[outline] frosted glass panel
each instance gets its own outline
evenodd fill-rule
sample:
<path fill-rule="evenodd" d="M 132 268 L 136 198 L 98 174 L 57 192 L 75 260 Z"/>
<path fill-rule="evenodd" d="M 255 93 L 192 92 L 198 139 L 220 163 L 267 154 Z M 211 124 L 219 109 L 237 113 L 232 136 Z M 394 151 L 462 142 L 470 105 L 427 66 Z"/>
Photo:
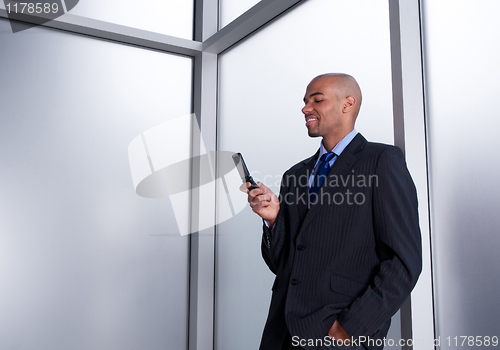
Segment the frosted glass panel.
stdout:
<path fill-rule="evenodd" d="M 500 10 L 500 4 L 497 0 L 425 1 L 423 1 L 426 91 L 429 150 L 431 229 L 432 237 L 437 336 L 443 338 L 463 335 L 480 336 L 499 336 L 500 306 L 498 299 L 500 256 L 497 249 L 500 245 L 498 203 L 500 196 L 498 151 L 500 144 L 498 133 L 500 126 L 497 103 L 500 94 L 498 62 L 500 62 L 498 14 Z M 441 349 L 456 349 L 455 343 L 441 340 Z"/>
<path fill-rule="evenodd" d="M 130 47 L 38 27 L 14 34 L 7 20 L 0 19 L 0 85 L 0 267 L 0 349 L 74 350 L 105 349 L 186 349 L 188 304 L 188 237 L 181 238 L 169 199 L 142 198 L 135 193 L 129 161 L 128 147 L 134 138 L 158 124 L 190 112 L 192 63 L 190 59 Z M 189 133 L 178 134 L 179 142 L 190 139 Z"/>
<path fill-rule="evenodd" d="M 157 0 L 143 1 L 139 2 L 130 0 L 108 0 L 104 1 L 96 0 L 82 0 L 69 12 L 72 14 L 122 25 L 159 33 L 188 39 L 192 39 L 193 35 L 194 4 L 194 0 Z"/>
<path fill-rule="evenodd" d="M 320 144 L 320 139 L 309 139 L 302 111 L 305 87 L 314 76 L 328 72 L 345 72 L 354 76 L 360 84 L 364 97 L 356 128 L 369 140 L 393 144 L 392 94 L 388 2 L 384 0 L 341 1 L 325 0 L 308 0 L 257 33 L 220 56 L 219 150 L 242 152 L 250 170 L 256 177 L 277 192 L 283 172 L 296 163 L 314 154 Z M 273 275 L 262 260 L 260 250 L 262 221 L 247 207 L 233 219 L 219 225 L 217 242 L 216 295 L 216 339 L 218 350 L 257 349 L 268 311 Z M 315 24 L 311 30 L 311 19 Z"/>
<path fill-rule="evenodd" d="M 220 28 L 225 26 L 241 15 L 260 1 L 261 0 L 219 0 L 220 8 Z"/>

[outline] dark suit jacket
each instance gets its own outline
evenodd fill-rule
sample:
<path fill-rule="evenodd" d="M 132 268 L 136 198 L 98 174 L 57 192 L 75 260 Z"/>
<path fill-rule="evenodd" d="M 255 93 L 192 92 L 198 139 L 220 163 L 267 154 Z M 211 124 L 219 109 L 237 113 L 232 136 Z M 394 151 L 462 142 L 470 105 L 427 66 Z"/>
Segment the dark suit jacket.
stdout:
<path fill-rule="evenodd" d="M 401 307 L 415 285 L 421 270 L 421 239 L 418 220 L 416 191 L 400 149 L 393 146 L 369 142 L 359 133 L 338 157 L 321 189 L 318 204 L 308 204 L 308 180 L 319 153 L 291 167 L 283 176 L 280 194 L 280 210 L 272 231 L 264 225 L 262 251 L 265 262 L 276 275 L 270 308 L 260 347 L 261 350 L 282 350 L 288 330 L 291 335 L 303 339 L 324 339 L 336 319 L 351 337 L 369 336 L 375 339 L 384 337 L 387 333 L 392 315 Z M 318 349 L 323 347 L 305 346 L 306 349 Z"/>

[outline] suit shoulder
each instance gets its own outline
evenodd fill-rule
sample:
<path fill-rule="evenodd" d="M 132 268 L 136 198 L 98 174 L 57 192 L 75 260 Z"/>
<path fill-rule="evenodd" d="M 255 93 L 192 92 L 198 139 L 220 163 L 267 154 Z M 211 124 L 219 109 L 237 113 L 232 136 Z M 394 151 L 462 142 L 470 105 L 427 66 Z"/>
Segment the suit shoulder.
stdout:
<path fill-rule="evenodd" d="M 403 154 L 400 148 L 396 146 L 392 145 L 374 142 L 367 142 L 363 150 L 363 151 L 376 155 L 380 156 L 385 153 L 387 155 L 398 155 L 403 156 Z"/>
<path fill-rule="evenodd" d="M 288 169 L 285 173 L 285 175 L 288 174 L 293 173 L 298 169 L 304 166 L 315 157 L 317 156 L 315 155 L 312 156 L 301 161 L 297 163 Z"/>

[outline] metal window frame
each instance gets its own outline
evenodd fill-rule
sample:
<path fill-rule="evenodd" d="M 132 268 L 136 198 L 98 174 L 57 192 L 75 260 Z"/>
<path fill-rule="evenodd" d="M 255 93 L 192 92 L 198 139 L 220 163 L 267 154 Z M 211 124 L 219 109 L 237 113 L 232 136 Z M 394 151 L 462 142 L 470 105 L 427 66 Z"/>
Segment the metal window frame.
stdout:
<path fill-rule="evenodd" d="M 424 269 L 411 300 L 401 310 L 401 333 L 403 338 L 424 339 L 434 339 L 433 291 L 430 240 L 427 164 L 422 57 L 421 14 L 419 0 L 388 0 L 390 19 L 391 52 L 392 68 L 394 134 L 395 144 L 405 152 L 409 169 L 419 190 L 420 215 L 424 252 Z M 206 150 L 217 150 L 218 55 L 265 26 L 287 11 L 307 0 L 262 0 L 223 28 L 218 29 L 219 0 L 194 0 L 194 40 L 189 40 L 74 15 L 70 13 L 42 25 L 45 27 L 147 49 L 186 56 L 193 58 L 193 97 L 192 108 L 198 119 L 205 144 Z M 215 249 L 216 227 L 190 235 L 190 292 L 188 350 L 215 350 L 214 336 L 215 318 Z M 193 191 L 191 202 L 191 221 L 199 214 L 200 200 L 197 192 Z M 193 163 L 193 184 L 199 180 L 198 165 Z M 2 1 L 0 7 L 0 18 L 9 18 Z M 195 137 L 193 141 L 193 147 L 200 147 L 200 139 Z M 427 344 L 424 349 L 434 348 L 433 344 Z"/>
<path fill-rule="evenodd" d="M 425 340 L 424 345 L 420 344 L 417 348 L 429 350 L 436 348 L 432 341 L 436 338 L 434 323 L 434 308 L 429 201 L 426 123 L 424 92 L 421 17 L 421 7 L 420 0 L 389 0 L 393 96 L 394 137 L 395 145 L 401 148 L 405 154 L 407 164 L 418 190 L 419 212 L 420 227 L 422 235 L 423 269 L 418 282 L 409 299 L 401 309 L 401 339 Z M 401 350 L 413 350 L 413 345 L 404 345 Z"/>

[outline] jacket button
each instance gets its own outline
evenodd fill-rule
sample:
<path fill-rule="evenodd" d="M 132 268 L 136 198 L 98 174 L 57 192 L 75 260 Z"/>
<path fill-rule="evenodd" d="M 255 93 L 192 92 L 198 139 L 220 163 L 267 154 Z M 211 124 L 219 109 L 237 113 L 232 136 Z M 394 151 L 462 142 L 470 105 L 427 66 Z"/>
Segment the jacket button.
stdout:
<path fill-rule="evenodd" d="M 298 245 L 297 248 L 298 251 L 303 251 L 306 247 L 303 245 Z"/>
<path fill-rule="evenodd" d="M 291 282 L 292 285 L 297 285 L 299 282 L 300 281 L 296 279 L 292 279 Z"/>

